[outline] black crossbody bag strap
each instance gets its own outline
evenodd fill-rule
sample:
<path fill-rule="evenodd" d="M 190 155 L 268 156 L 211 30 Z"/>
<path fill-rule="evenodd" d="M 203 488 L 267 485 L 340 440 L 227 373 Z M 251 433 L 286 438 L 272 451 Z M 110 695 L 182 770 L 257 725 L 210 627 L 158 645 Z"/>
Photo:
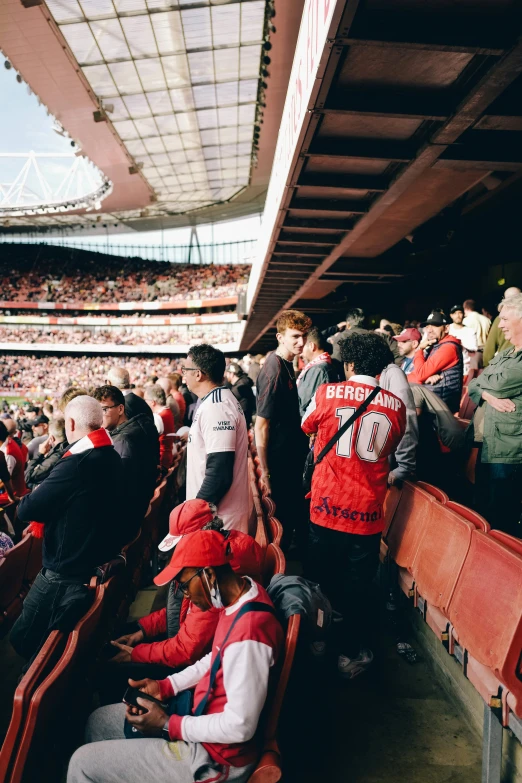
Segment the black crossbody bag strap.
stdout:
<path fill-rule="evenodd" d="M 321 451 L 314 463 L 314 467 L 319 464 L 331 449 L 354 422 L 365 412 L 369 405 L 381 390 L 381 388 L 377 385 L 355 412 L 342 426 L 328 442 Z"/>

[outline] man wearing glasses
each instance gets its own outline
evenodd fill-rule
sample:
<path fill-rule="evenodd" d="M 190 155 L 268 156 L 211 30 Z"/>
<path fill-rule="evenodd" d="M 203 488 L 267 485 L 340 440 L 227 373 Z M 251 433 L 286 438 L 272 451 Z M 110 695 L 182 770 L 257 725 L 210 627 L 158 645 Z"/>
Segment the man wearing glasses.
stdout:
<path fill-rule="evenodd" d="M 221 351 L 208 344 L 191 347 L 182 369 L 184 380 L 189 390 L 200 399 L 188 437 L 187 456 L 187 473 L 186 500 L 197 498 L 216 504 L 218 516 L 223 520 L 225 529 L 236 529 L 247 533 L 251 507 L 250 488 L 247 467 L 248 440 L 245 418 L 241 407 L 232 393 L 223 383 L 225 368 L 225 357 Z"/>
<path fill-rule="evenodd" d="M 121 390 L 113 386 L 105 385 L 96 389 L 93 396 L 101 403 L 103 416 L 103 427 L 110 432 L 114 447 L 122 459 L 126 486 L 129 494 L 129 515 L 133 521 L 132 531 L 136 534 L 145 514 L 154 491 L 158 474 L 159 456 L 159 444 L 158 433 L 153 421 L 146 413 L 139 413 L 128 420 L 125 410 L 125 398 Z"/>

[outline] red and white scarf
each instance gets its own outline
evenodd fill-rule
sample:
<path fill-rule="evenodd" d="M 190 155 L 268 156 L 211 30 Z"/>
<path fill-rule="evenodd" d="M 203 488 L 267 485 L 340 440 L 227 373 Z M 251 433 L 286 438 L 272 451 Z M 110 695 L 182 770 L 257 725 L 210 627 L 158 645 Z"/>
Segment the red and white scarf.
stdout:
<path fill-rule="evenodd" d="M 86 436 L 75 442 L 65 453 L 62 458 L 63 459 L 70 456 L 79 454 L 90 450 L 113 445 L 113 441 L 108 433 L 103 427 L 90 433 Z M 32 535 L 37 538 L 44 538 L 44 523 L 32 521 L 30 527 Z"/>
<path fill-rule="evenodd" d="M 324 352 L 305 365 L 297 381 L 297 385 L 298 387 L 309 368 L 315 365 L 320 363 L 324 363 L 331 364 L 332 360 L 330 355 L 328 352 Z"/>

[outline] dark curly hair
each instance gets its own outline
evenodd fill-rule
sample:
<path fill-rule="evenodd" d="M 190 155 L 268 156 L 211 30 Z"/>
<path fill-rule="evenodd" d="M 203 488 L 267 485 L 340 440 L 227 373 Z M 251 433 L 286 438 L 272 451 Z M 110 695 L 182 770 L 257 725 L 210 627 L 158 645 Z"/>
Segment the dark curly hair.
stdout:
<path fill-rule="evenodd" d="M 374 333 L 361 334 L 355 333 L 341 341 L 340 348 L 342 361 L 346 364 L 353 363 L 355 373 L 358 374 L 368 375 L 373 377 L 378 376 L 387 365 L 393 362 L 393 354 L 381 336 Z"/>
<path fill-rule="evenodd" d="M 225 370 L 226 363 L 224 354 L 219 350 L 208 344 L 200 344 L 190 348 L 188 355 L 201 372 L 205 374 L 212 382 L 218 384 L 222 382 Z"/>
<path fill-rule="evenodd" d="M 115 405 L 125 405 L 125 399 L 123 394 L 119 388 L 109 385 L 103 385 L 103 386 L 96 388 L 92 396 L 97 400 L 101 402 L 104 399 L 109 399 Z"/>

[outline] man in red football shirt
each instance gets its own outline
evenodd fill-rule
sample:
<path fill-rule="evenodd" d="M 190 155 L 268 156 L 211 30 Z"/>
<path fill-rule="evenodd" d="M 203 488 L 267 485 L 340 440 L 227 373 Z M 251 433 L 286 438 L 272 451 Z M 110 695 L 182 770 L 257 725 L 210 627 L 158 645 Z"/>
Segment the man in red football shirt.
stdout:
<path fill-rule="evenodd" d="M 330 450 L 314 471 L 311 490 L 309 546 L 306 576 L 320 583 L 343 616 L 338 668 L 343 677 L 352 678 L 363 672 L 374 658 L 367 646 L 369 626 L 368 595 L 378 564 L 380 539 L 384 524 L 383 503 L 386 495 L 390 456 L 403 436 L 406 424 L 406 410 L 402 401 L 389 391 L 380 391 L 364 412 Z M 376 378 L 389 362 L 389 348 L 378 334 L 355 334 L 341 343 L 341 353 L 347 381 L 336 384 L 324 384 L 318 388 L 303 418 L 302 429 L 309 435 L 316 434 L 314 453 L 316 457 L 339 429 L 355 412 L 377 384 Z"/>

